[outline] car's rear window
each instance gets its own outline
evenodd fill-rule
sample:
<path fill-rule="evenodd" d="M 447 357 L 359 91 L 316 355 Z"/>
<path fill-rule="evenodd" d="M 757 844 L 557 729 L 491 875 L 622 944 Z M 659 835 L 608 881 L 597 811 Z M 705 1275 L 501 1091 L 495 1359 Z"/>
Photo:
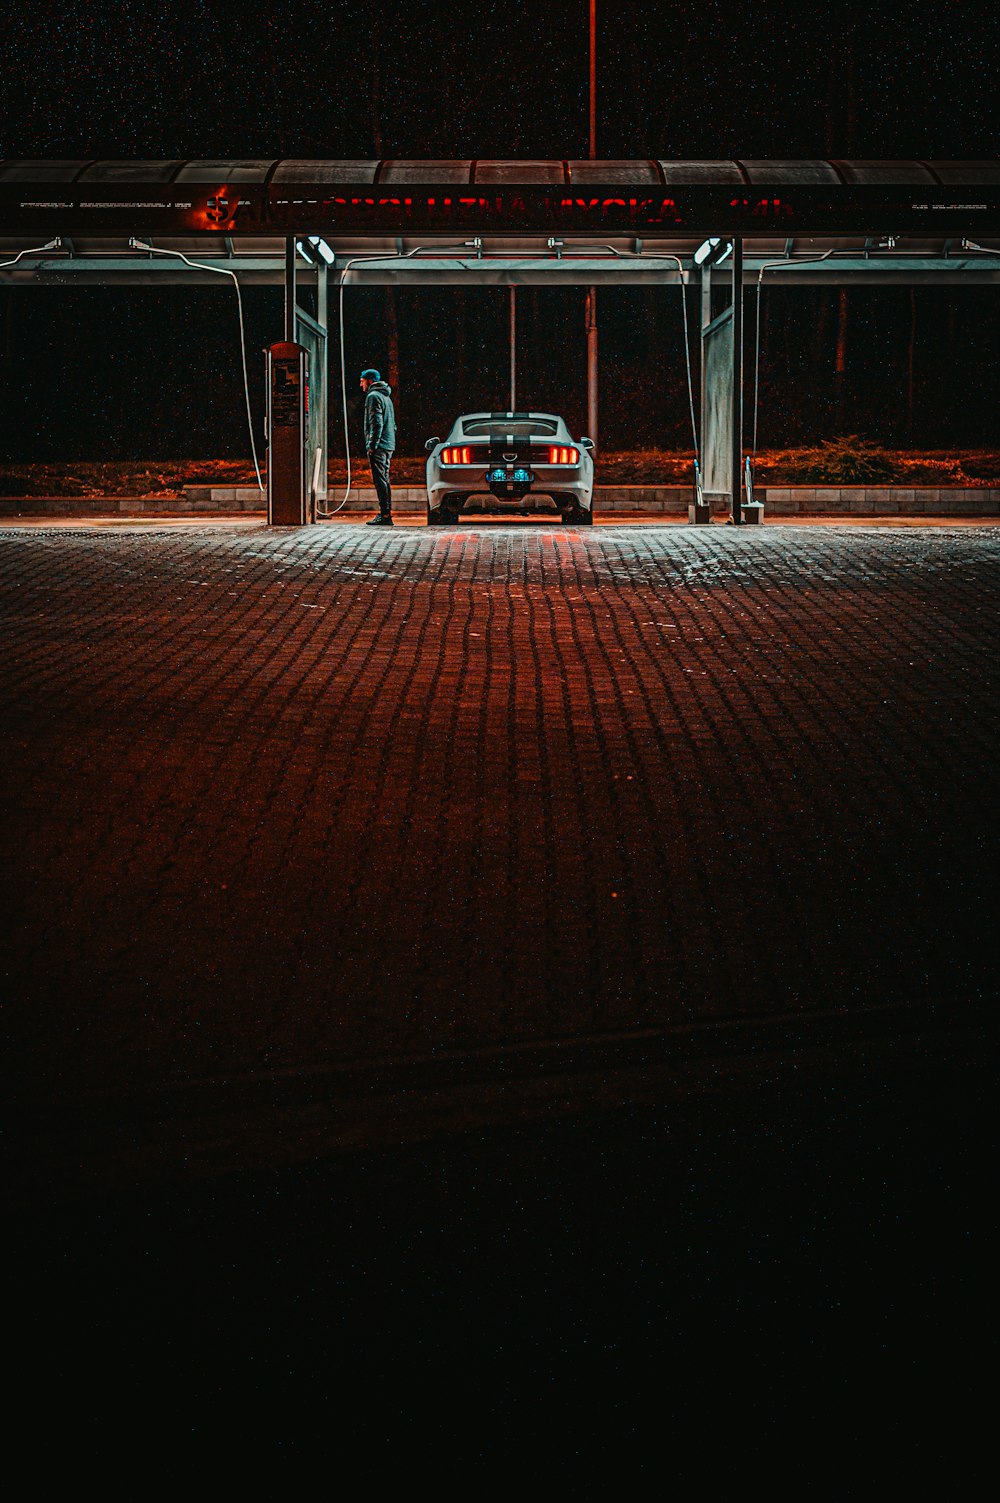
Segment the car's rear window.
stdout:
<path fill-rule="evenodd" d="M 528 438 L 534 435 L 541 436 L 552 436 L 556 434 L 558 426 L 555 421 L 533 420 L 529 422 L 506 419 L 479 419 L 463 422 L 463 432 L 465 436 L 473 436 L 512 435 L 517 438 Z"/>

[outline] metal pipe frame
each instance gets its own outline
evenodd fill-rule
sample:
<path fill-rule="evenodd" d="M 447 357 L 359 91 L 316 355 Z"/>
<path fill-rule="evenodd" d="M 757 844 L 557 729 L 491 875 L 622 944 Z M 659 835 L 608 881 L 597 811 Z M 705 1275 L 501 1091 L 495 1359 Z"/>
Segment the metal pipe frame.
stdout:
<path fill-rule="evenodd" d="M 287 237 L 285 243 L 284 276 L 284 337 L 287 342 L 295 342 L 296 332 L 296 237 Z"/>
<path fill-rule="evenodd" d="M 743 381 L 743 238 L 736 235 L 733 239 L 732 258 L 732 333 L 733 363 L 731 433 L 732 468 L 731 473 L 732 501 L 732 520 L 737 525 L 742 524 Z"/>
<path fill-rule="evenodd" d="M 575 259 L 564 254 L 560 258 L 490 257 L 468 261 L 438 258 L 362 266 L 350 271 L 348 285 L 676 285 L 678 272 L 651 257 Z M 765 285 L 881 285 L 1000 285 L 1000 255 L 869 258 L 860 253 L 810 264 L 778 266 L 768 271 Z M 74 257 L 48 254 L 0 271 L 0 286 L 157 285 L 215 285 L 216 273 L 140 256 L 100 256 Z M 216 269 L 234 271 L 243 285 L 285 285 L 285 260 L 277 256 L 190 254 Z M 330 269 L 325 264 L 320 268 L 296 267 L 296 285 L 315 286 Z M 744 256 L 743 285 L 754 285 L 765 256 Z M 692 266 L 685 274 L 690 278 L 699 269 Z"/>

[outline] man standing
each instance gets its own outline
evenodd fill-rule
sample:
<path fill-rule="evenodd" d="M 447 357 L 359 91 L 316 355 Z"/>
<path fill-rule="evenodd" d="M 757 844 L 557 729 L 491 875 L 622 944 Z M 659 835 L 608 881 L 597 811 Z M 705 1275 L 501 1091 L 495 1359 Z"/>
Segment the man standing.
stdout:
<path fill-rule="evenodd" d="M 364 421 L 364 433 L 365 447 L 378 500 L 379 514 L 368 521 L 368 526 L 392 526 L 390 468 L 396 441 L 395 417 L 390 386 L 382 380 L 378 370 L 367 369 L 361 372 L 360 385 L 365 394 Z"/>

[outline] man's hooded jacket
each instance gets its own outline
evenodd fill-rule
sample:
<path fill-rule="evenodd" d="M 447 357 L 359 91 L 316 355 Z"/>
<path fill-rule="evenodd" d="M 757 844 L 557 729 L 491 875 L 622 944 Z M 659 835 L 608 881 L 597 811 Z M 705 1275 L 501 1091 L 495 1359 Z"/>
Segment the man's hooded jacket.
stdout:
<path fill-rule="evenodd" d="M 364 436 L 366 453 L 370 454 L 376 450 L 394 452 L 396 444 L 396 430 L 394 409 L 391 397 L 391 387 L 383 379 L 373 383 L 366 394 L 364 413 Z"/>

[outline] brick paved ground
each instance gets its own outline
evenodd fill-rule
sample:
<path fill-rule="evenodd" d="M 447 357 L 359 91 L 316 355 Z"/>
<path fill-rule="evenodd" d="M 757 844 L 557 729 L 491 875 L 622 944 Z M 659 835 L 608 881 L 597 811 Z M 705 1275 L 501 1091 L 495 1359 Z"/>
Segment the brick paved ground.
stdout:
<path fill-rule="evenodd" d="M 981 994 L 988 983 L 995 750 L 1000 537 L 992 530 L 872 531 L 485 528 L 376 533 L 349 525 L 309 530 L 9 531 L 2 536 L 4 828 L 12 934 L 4 970 L 25 1030 L 29 1098 L 157 1084 L 757 1015 Z"/>
<path fill-rule="evenodd" d="M 978 1008 L 995 997 L 996 674 L 1000 536 L 995 530 L 511 528 L 376 533 L 349 525 L 291 534 L 243 528 L 11 531 L 0 535 L 7 990 L 20 1036 L 20 1097 L 42 1203 L 14 1220 L 19 1430 L 114 1471 L 108 1452 L 176 1457 L 193 1447 L 289 1462 L 310 1432 L 340 1456 L 365 1432 L 378 1465 L 435 1373 L 458 1379 L 477 1410 L 464 1429 L 451 1395 L 410 1428 L 407 1446 L 501 1463 L 522 1423 L 560 1469 L 588 1450 L 672 1468 L 692 1416 L 711 1413 L 716 1447 L 745 1459 L 801 1433 L 831 1480 L 910 1455 L 961 1477 L 975 1433 L 990 1435 L 974 1353 L 993 1274 L 988 1166 L 993 1073 Z M 594 1045 L 550 1093 L 547 1118 L 484 1127 L 474 1108 L 512 1061 L 489 1051 L 557 1037 L 631 1035 L 634 1061 L 664 1036 L 676 1067 L 686 1030 L 707 1040 L 684 1089 L 601 1096 L 622 1044 Z M 391 1057 L 400 1084 L 479 1047 L 463 1098 L 466 1130 L 433 1136 L 440 1099 L 417 1095 L 428 1120 L 408 1139 L 398 1100 L 359 1152 L 341 1153 L 322 1100 L 381 1074 L 350 1062 Z M 785 1048 L 809 1018 L 842 1021 L 842 1054 Z M 315 1087 L 299 1115 L 278 1109 L 282 1089 L 311 1069 Z M 558 1090 L 587 1092 L 601 1108 L 558 1118 Z M 728 1064 L 712 1040 L 742 1021 L 742 1044 Z M 267 1154 L 313 1123 L 322 1142 Z M 901 1011 L 879 1034 L 859 1025 L 890 1003 Z M 524 1100 L 545 1085 L 539 1073 L 520 1076 Z"/>

